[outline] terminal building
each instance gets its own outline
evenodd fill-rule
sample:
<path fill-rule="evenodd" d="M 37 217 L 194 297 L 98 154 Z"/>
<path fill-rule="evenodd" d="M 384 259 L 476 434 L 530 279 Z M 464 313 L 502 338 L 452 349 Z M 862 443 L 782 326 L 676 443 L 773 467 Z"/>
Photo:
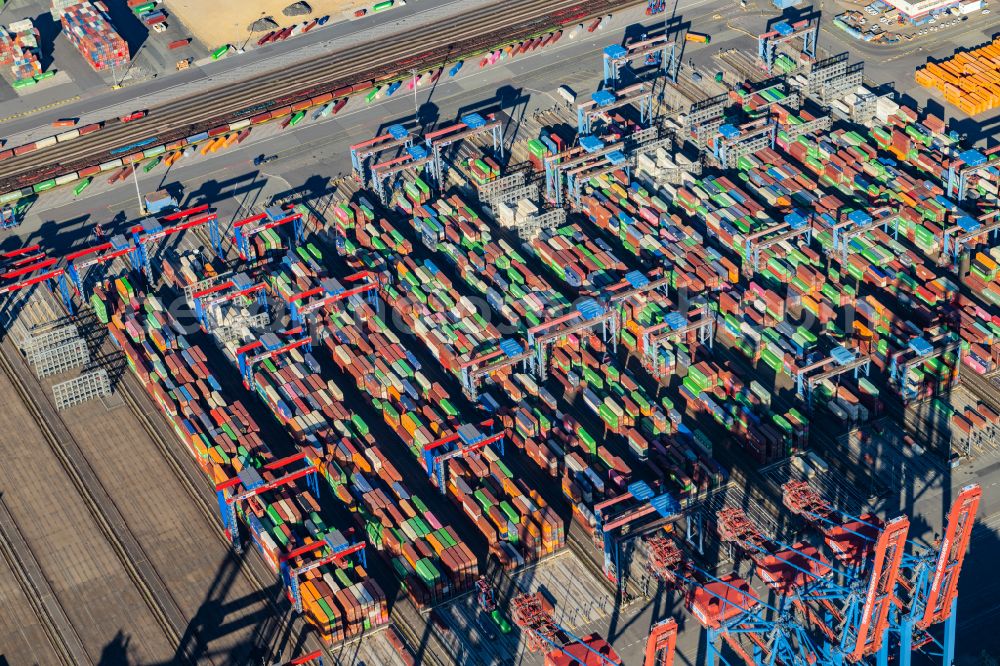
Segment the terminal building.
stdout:
<path fill-rule="evenodd" d="M 928 21 L 934 16 L 956 8 L 963 14 L 969 13 L 981 9 L 983 5 L 982 0 L 974 0 L 970 2 L 962 2 L 958 0 L 918 0 L 913 2 L 906 0 L 883 0 L 889 5 L 897 9 L 904 19 L 918 24 Z"/>

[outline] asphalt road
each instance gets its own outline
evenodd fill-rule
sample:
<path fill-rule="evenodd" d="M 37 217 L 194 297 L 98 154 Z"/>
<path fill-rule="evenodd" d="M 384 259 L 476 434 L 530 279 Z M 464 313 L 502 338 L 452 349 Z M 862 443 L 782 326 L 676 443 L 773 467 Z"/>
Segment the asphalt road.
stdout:
<path fill-rule="evenodd" d="M 349 171 L 348 145 L 374 135 L 379 126 L 398 119 L 413 124 L 413 96 L 406 90 L 369 108 L 356 99 L 337 117 L 317 122 L 309 121 L 287 131 L 256 131 L 244 145 L 207 157 L 186 157 L 165 175 L 161 168 L 139 177 L 139 188 L 147 192 L 163 183 L 182 185 L 188 197 L 208 200 L 219 212 L 221 221 L 231 221 L 256 202 L 291 191 L 325 192 L 337 174 Z M 447 120 L 470 108 L 501 106 L 516 118 L 560 103 L 552 93 L 559 84 L 566 83 L 581 93 L 594 89 L 600 75 L 600 48 L 619 39 L 626 25 L 643 18 L 640 11 L 624 15 L 597 38 L 590 36 L 576 43 L 565 40 L 554 50 L 538 53 L 483 70 L 466 71 L 455 80 L 442 80 L 436 88 L 417 91 L 422 121 Z M 959 656 L 977 655 L 981 649 L 1000 652 L 1000 636 L 985 629 L 1000 625 L 1000 580 L 991 571 L 992 563 L 1000 553 L 1000 458 L 977 460 L 921 487 L 917 494 L 900 487 L 900 505 L 908 506 L 911 517 L 937 533 L 956 490 L 973 480 L 983 485 L 985 494 L 963 580 L 958 622 Z M 108 222 L 120 211 L 135 214 L 135 185 L 130 181 L 111 187 L 96 182 L 81 199 L 74 201 L 63 191 L 42 198 L 31 210 L 19 233 L 23 240 L 44 240 L 47 246 L 67 247 L 84 241 L 93 222 Z M 674 600 L 661 599 L 637 612 L 634 608 L 592 628 L 612 637 L 624 656 L 637 656 L 651 622 L 677 610 Z M 709 18 L 721 12 L 728 17 L 734 13 L 729 2 L 710 0 L 686 4 L 682 9 L 697 31 L 712 23 Z M 697 655 L 703 641 L 701 631 L 684 631 L 681 636 L 681 663 L 698 663 Z M 723 35 L 712 45 L 753 44 L 751 39 L 734 30 L 716 32 Z M 261 153 L 280 156 L 261 170 L 252 167 L 252 157 Z M 690 51 L 696 61 L 709 62 L 712 50 Z M 913 62 L 901 54 L 899 58 L 912 71 Z M 5 250 L 16 241 L 4 240 Z"/>

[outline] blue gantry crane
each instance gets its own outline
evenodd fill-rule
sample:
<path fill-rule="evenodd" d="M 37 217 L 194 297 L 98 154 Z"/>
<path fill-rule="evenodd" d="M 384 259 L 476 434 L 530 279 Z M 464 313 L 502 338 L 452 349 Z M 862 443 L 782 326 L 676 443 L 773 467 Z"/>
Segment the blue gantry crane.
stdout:
<path fill-rule="evenodd" d="M 343 281 L 330 277 L 321 279 L 319 286 L 289 295 L 286 298 L 290 314 L 290 325 L 295 326 L 302 325 L 311 313 L 352 297 L 364 295 L 370 304 L 375 304 L 380 284 L 378 276 L 370 271 L 363 271 L 344 277 Z"/>
<path fill-rule="evenodd" d="M 351 543 L 352 542 L 334 540 L 333 535 L 328 535 L 324 540 L 303 544 L 281 555 L 280 564 L 281 577 L 290 600 L 296 612 L 302 613 L 303 607 L 299 581 L 304 574 L 328 564 L 339 562 L 356 555 L 363 568 L 367 566 L 364 541 Z M 305 555 L 321 553 L 304 562 Z"/>
<path fill-rule="evenodd" d="M 681 509 L 679 503 L 671 494 L 664 492 L 656 492 L 644 481 L 637 481 L 629 484 L 626 493 L 597 503 L 594 507 L 595 529 L 595 541 L 603 548 L 603 571 L 608 580 L 616 585 L 620 585 L 620 550 L 616 531 L 626 526 L 648 517 L 654 517 L 658 519 L 669 519 L 679 514 Z"/>
<path fill-rule="evenodd" d="M 308 336 L 298 337 L 303 334 L 300 328 L 284 332 L 289 336 L 296 336 L 288 341 L 282 340 L 276 333 L 267 332 L 258 339 L 237 348 L 235 354 L 238 366 L 246 388 L 250 389 L 254 386 L 253 369 L 256 364 L 266 359 L 270 359 L 299 348 L 303 348 L 309 352 L 311 348 L 311 340 Z"/>
<path fill-rule="evenodd" d="M 254 299 L 260 311 L 266 311 L 267 307 L 266 284 L 259 282 L 255 282 L 245 273 L 241 272 L 234 275 L 228 280 L 208 288 L 194 292 L 190 295 L 194 305 L 195 315 L 204 331 L 208 332 L 214 327 L 215 321 L 213 314 L 213 309 L 218 306 L 239 299 L 249 300 Z"/>
<path fill-rule="evenodd" d="M 241 502 L 274 489 L 294 483 L 299 479 L 305 478 L 310 489 L 314 495 L 318 495 L 318 475 L 316 463 L 301 452 L 267 463 L 260 469 L 245 465 L 234 477 L 216 485 L 215 490 L 226 535 L 236 553 L 242 552 L 242 544 L 240 539 L 237 518 L 237 508 Z M 256 542 L 258 535 L 266 532 L 259 524 L 255 525 L 253 517 L 248 515 L 248 526 Z M 266 481 L 262 472 L 282 475 Z"/>
<path fill-rule="evenodd" d="M 137 251 L 135 246 L 124 235 L 116 234 L 106 242 L 65 255 L 65 268 L 66 274 L 74 286 L 81 299 L 85 300 L 88 296 L 87 287 L 87 273 L 89 269 L 95 266 L 107 264 L 119 258 L 128 259 L 128 264 L 130 268 L 135 266 L 130 257 Z"/>
<path fill-rule="evenodd" d="M 888 663 L 890 614 L 897 599 L 897 587 L 910 521 L 904 516 L 885 522 L 868 515 L 857 517 L 838 511 L 826 502 L 805 482 L 791 481 L 782 486 L 784 505 L 818 529 L 842 566 L 831 576 L 816 582 L 805 596 L 817 606 L 823 633 L 834 638 L 824 646 L 823 655 L 824 663 L 839 666 L 845 662 L 855 663 L 872 656 L 883 666 Z"/>
<path fill-rule="evenodd" d="M 447 494 L 447 461 L 482 450 L 491 445 L 496 445 L 498 455 L 503 455 L 505 432 L 486 434 L 479 428 L 492 431 L 495 423 L 490 419 L 477 426 L 472 424 L 465 424 L 459 427 L 455 433 L 424 445 L 423 452 L 427 475 L 436 480 L 440 493 Z"/>
<path fill-rule="evenodd" d="M 288 224 L 292 227 L 292 241 L 297 245 L 302 239 L 303 229 L 302 214 L 298 212 L 289 212 L 277 206 L 268 207 L 264 212 L 236 221 L 233 225 L 234 239 L 240 258 L 245 261 L 251 259 L 250 239 L 255 235 L 267 230 Z"/>
<path fill-rule="evenodd" d="M 153 217 L 147 217 L 130 229 L 136 251 L 132 254 L 134 269 L 149 280 L 153 279 L 151 260 L 149 249 L 151 245 L 172 235 L 201 226 L 208 226 L 212 247 L 217 256 L 222 256 L 221 241 L 216 213 L 196 214 L 207 210 L 207 206 L 175 212 L 164 217 L 159 220 Z"/>

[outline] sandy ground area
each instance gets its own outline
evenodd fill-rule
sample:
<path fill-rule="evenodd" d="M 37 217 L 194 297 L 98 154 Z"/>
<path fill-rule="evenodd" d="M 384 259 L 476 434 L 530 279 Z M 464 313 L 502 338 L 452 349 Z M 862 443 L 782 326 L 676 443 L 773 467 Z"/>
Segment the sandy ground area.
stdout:
<path fill-rule="evenodd" d="M 285 16 L 281 11 L 296 0 L 165 0 L 164 4 L 168 14 L 173 13 L 180 19 L 192 34 L 211 50 L 226 43 L 233 44 L 237 39 L 240 46 L 250 37 L 247 27 L 262 16 L 269 16 L 281 27 L 290 26 L 308 19 L 330 15 L 332 20 L 340 20 L 347 12 L 362 7 L 370 7 L 376 0 L 306 0 L 313 11 L 309 16 Z M 259 39 L 265 33 L 255 33 Z"/>

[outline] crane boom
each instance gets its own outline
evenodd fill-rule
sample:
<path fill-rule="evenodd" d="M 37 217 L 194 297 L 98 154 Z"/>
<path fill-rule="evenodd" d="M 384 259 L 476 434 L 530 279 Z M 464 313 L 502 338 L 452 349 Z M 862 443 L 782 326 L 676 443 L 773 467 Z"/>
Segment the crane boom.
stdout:
<path fill-rule="evenodd" d="M 975 517 L 982 494 L 982 489 L 977 483 L 962 489 L 952 506 L 946 530 L 943 537 L 931 587 L 927 599 L 923 615 L 917 622 L 917 627 L 923 629 L 947 619 L 951 615 L 952 601 L 957 596 L 957 586 L 960 572 L 966 554 Z"/>
<path fill-rule="evenodd" d="M 847 651 L 848 659 L 856 663 L 866 656 L 876 654 L 882 646 L 888 624 L 888 615 L 894 602 L 895 588 L 904 552 L 909 525 L 909 520 L 904 516 L 889 521 L 881 532 L 875 546 L 873 563 L 864 605 L 857 625 L 858 629 L 853 648 Z"/>

